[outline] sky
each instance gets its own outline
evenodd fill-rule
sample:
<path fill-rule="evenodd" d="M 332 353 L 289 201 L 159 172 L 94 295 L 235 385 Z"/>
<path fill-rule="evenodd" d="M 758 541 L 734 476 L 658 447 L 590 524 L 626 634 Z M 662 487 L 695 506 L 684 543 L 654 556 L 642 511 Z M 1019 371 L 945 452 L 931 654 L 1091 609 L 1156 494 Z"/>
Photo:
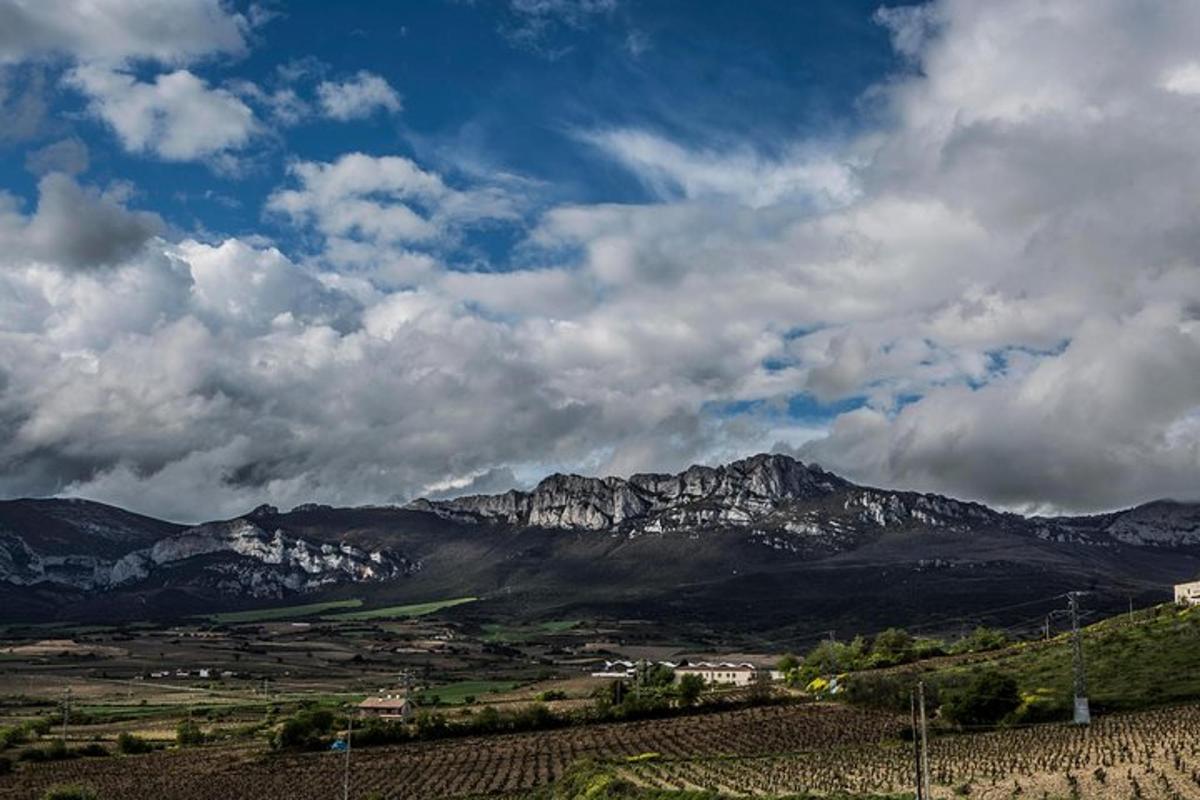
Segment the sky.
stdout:
<path fill-rule="evenodd" d="M 1200 501 L 1200 7 L 1190 0 L 943 0 L 885 7 L 877 1 L 425 0 L 398 3 L 207 0 L 0 0 L 0 497 L 77 495 L 184 522 L 237 515 L 261 503 L 377 504 L 529 486 L 553 470 L 614 476 L 724 462 L 762 451 L 786 452 L 863 483 L 947 494 L 1029 513 L 1091 513 L 1164 497 Z"/>

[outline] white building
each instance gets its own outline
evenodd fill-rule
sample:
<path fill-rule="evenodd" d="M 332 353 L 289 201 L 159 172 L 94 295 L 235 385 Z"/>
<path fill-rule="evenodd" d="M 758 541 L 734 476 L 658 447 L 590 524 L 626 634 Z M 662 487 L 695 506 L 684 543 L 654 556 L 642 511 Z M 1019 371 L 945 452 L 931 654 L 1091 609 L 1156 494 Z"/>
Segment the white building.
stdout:
<path fill-rule="evenodd" d="M 1179 584 L 1174 587 L 1175 599 L 1176 603 L 1182 605 L 1200 605 L 1200 580 L 1187 583 Z"/>
<path fill-rule="evenodd" d="M 754 682 L 758 672 L 757 667 L 751 663 L 711 662 L 700 662 L 693 664 L 689 664 L 675 668 L 676 680 L 687 674 L 699 675 L 707 684 L 729 684 L 737 686 L 747 686 Z"/>

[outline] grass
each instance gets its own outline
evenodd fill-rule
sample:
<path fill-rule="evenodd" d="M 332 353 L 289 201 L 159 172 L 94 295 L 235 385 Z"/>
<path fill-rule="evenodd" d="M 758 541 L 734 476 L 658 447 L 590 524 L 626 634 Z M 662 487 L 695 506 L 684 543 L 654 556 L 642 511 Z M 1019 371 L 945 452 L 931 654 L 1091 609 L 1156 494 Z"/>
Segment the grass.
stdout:
<path fill-rule="evenodd" d="M 480 700 L 485 699 L 486 695 L 511 691 L 522 685 L 518 682 L 512 681 L 496 681 L 477 680 L 465 681 L 432 687 L 422 691 L 420 696 L 429 701 L 436 695 L 440 703 L 451 705 L 466 704 L 466 697 L 473 697 Z"/>
<path fill-rule="evenodd" d="M 364 602 L 360 599 L 338 601 L 281 607 L 257 609 L 235 612 L 228 612 L 209 615 L 209 619 L 216 623 L 231 624 L 294 619 L 314 616 L 341 609 L 361 607 Z"/>
<path fill-rule="evenodd" d="M 329 621 L 358 621 L 415 617 L 431 614 L 441 610 L 468 603 L 475 602 L 479 598 L 471 596 L 416 604 L 393 606 L 354 612 L 325 615 L 323 619 Z"/>
<path fill-rule="evenodd" d="M 1200 699 L 1200 627 L 1200 607 L 1184 609 L 1168 604 L 1138 611 L 1131 620 L 1123 614 L 1097 623 L 1083 630 L 1083 647 L 1088 694 L 1093 710 L 1104 711 L 1129 710 Z M 933 682 L 950 682 L 974 669 L 993 668 L 1015 678 L 1023 695 L 1039 695 L 1051 709 L 1069 709 L 1073 693 L 1071 640 L 1069 635 L 1060 635 L 1047 644 L 1030 642 L 1004 649 L 970 665 L 942 667 L 927 671 L 923 677 Z"/>
<path fill-rule="evenodd" d="M 485 633 L 484 640 L 489 642 L 509 644 L 522 643 L 548 635 L 566 632 L 580 625 L 580 620 L 554 620 L 526 626 L 509 626 L 493 623 L 487 623 L 482 626 Z"/>

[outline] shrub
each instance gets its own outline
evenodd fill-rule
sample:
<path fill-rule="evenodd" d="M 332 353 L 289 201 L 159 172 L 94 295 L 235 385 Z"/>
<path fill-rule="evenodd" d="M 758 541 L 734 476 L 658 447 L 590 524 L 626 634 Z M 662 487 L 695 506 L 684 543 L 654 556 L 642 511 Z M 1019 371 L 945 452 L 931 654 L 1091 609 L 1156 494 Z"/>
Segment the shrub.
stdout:
<path fill-rule="evenodd" d="M 944 714 L 950 721 L 962 726 L 995 726 L 1015 711 L 1022 703 L 1016 680 L 1012 677 L 996 671 L 983 671 L 972 676 L 966 685 L 946 692 L 946 698 L 942 708 Z"/>
<path fill-rule="evenodd" d="M 705 681 L 700 675 L 694 674 L 684 674 L 680 679 L 677 689 L 681 704 L 685 706 L 690 706 L 695 704 L 699 699 L 705 688 Z"/>
<path fill-rule="evenodd" d="M 320 749 L 327 745 L 334 722 L 334 716 L 331 711 L 324 709 L 309 709 L 300 711 L 284 722 L 274 739 L 275 747 L 282 749 Z"/>
<path fill-rule="evenodd" d="M 153 745 L 149 742 L 142 738 L 127 732 L 122 732 L 117 739 L 117 748 L 119 752 L 128 755 L 142 754 L 150 752 L 154 749 Z"/>
<path fill-rule="evenodd" d="M 108 749 L 96 742 L 92 742 L 80 748 L 76 751 L 78 755 L 86 757 L 106 757 L 110 755 Z"/>
<path fill-rule="evenodd" d="M 176 737 L 177 743 L 181 746 L 191 746 L 203 744 L 206 739 L 206 736 L 197 723 L 189 719 L 180 722 L 177 727 L 176 732 Z"/>

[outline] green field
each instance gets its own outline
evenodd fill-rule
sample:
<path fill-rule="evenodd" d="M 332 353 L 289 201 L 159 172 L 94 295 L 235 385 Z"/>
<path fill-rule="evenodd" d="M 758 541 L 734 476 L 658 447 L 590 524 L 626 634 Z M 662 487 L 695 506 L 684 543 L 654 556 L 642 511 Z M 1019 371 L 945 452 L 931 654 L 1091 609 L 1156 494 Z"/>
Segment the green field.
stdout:
<path fill-rule="evenodd" d="M 217 623 L 230 624 L 295 619 L 314 616 L 336 610 L 362 607 L 363 601 L 359 599 L 336 601 L 281 607 L 257 609 L 235 612 L 229 612 L 210 615 L 208 618 Z"/>
<path fill-rule="evenodd" d="M 1139 611 L 1131 618 L 1121 614 L 1083 629 L 1083 648 L 1088 694 L 1094 711 L 1131 710 L 1198 699 L 1200 692 L 1200 607 L 1183 609 L 1167 604 Z M 1046 714 L 1067 713 L 1073 696 L 1071 639 L 1067 633 L 1047 642 L 1026 642 L 971 660 L 969 664 L 940 664 L 933 662 L 913 665 L 924 680 L 934 685 L 954 683 L 975 669 L 994 669 L 1015 678 L 1023 696 L 1042 705 Z"/>
<path fill-rule="evenodd" d="M 429 702 L 436 695 L 440 704 L 463 704 L 467 702 L 466 698 L 471 697 L 481 701 L 487 700 L 487 695 L 512 691 L 520 686 L 521 682 L 511 681 L 501 681 L 471 680 L 431 687 L 422 691 L 419 696 Z"/>
<path fill-rule="evenodd" d="M 477 601 L 478 597 L 462 597 L 457 598 L 423 603 L 380 608 L 354 612 L 326 615 L 321 618 L 330 621 L 357 621 L 390 619 L 423 616 L 448 608 Z"/>
<path fill-rule="evenodd" d="M 553 620 L 532 625 L 524 626 L 510 626 L 492 623 L 487 623 L 482 626 L 485 633 L 484 640 L 489 642 L 510 644 L 526 642 L 547 635 L 561 633 L 571 630 L 580 624 L 580 620 Z"/>

